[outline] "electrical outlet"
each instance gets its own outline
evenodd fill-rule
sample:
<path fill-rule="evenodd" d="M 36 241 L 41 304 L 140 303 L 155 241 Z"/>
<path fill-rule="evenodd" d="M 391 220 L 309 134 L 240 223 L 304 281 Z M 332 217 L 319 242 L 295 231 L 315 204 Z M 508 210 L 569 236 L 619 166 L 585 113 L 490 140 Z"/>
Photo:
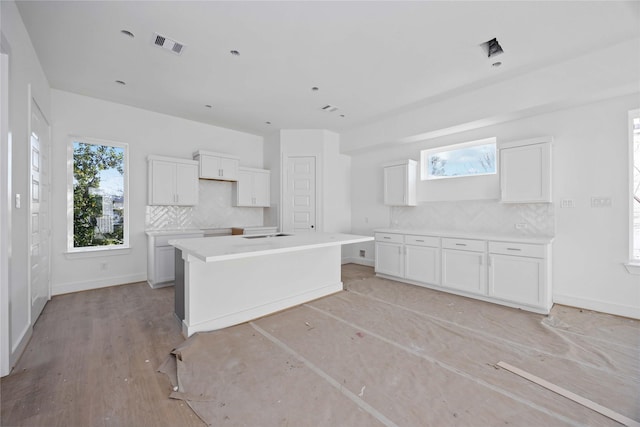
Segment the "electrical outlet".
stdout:
<path fill-rule="evenodd" d="M 525 223 L 518 223 L 514 224 L 515 228 L 515 229 L 519 230 L 522 230 L 527 228 L 527 224 Z"/>
<path fill-rule="evenodd" d="M 591 207 L 594 208 L 607 208 L 612 206 L 612 202 L 611 197 L 592 197 L 591 200 Z"/>
<path fill-rule="evenodd" d="M 100 267 L 102 271 L 106 271 L 108 268 L 108 263 L 104 262 L 103 261 L 100 265 Z"/>
<path fill-rule="evenodd" d="M 575 206 L 574 200 L 572 199 L 562 199 L 561 202 L 561 208 L 574 208 Z"/>
<path fill-rule="evenodd" d="M 363 258 L 365 257 L 366 253 L 366 251 L 364 250 L 359 250 L 359 256 Z"/>

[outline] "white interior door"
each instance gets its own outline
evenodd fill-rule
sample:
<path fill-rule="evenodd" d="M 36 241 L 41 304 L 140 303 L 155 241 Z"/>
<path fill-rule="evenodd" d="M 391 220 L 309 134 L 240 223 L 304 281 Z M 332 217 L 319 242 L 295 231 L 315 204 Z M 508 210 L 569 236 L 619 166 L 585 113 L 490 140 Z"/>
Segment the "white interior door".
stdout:
<path fill-rule="evenodd" d="M 50 154 L 49 126 L 36 102 L 32 98 L 30 127 L 31 131 L 30 140 L 30 174 L 31 178 L 30 199 L 30 282 L 31 308 L 31 317 L 32 325 L 36 321 L 50 297 L 50 184 L 49 158 Z"/>
<path fill-rule="evenodd" d="M 312 232 L 316 230 L 316 158 L 312 156 L 307 157 L 289 157 L 287 163 L 287 190 L 284 202 L 283 221 L 283 231 L 296 233 L 307 232 Z"/>

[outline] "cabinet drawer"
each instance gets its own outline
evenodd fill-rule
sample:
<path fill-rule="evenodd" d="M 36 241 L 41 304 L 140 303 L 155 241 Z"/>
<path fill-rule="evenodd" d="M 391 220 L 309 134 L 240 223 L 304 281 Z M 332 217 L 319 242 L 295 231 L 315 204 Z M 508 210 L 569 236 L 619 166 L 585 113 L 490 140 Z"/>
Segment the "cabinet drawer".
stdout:
<path fill-rule="evenodd" d="M 545 245 L 519 243 L 497 242 L 489 242 L 489 253 L 531 257 L 540 258 L 545 258 Z"/>
<path fill-rule="evenodd" d="M 484 252 L 486 249 L 486 245 L 485 241 L 468 239 L 442 238 L 442 248 L 464 250 L 478 252 Z"/>
<path fill-rule="evenodd" d="M 429 236 L 411 235 L 405 235 L 405 244 L 409 244 L 418 246 L 439 247 L 440 245 L 440 237 Z"/>
<path fill-rule="evenodd" d="M 403 237 L 405 237 L 401 234 L 385 233 L 375 233 L 375 239 L 376 241 L 393 243 L 403 243 Z"/>

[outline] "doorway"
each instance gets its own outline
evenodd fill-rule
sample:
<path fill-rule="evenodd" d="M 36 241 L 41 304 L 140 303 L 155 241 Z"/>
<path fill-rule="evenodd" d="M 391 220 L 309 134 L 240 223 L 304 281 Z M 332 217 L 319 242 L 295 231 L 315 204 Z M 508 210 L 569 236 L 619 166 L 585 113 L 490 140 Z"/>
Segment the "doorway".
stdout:
<path fill-rule="evenodd" d="M 318 229 L 316 222 L 317 218 L 316 205 L 317 207 L 316 190 L 316 156 L 291 156 L 287 158 L 287 171 L 286 182 L 287 184 L 283 202 L 283 215 L 282 230 L 286 232 L 301 233 L 314 232 Z"/>
<path fill-rule="evenodd" d="M 50 186 L 50 127 L 36 101 L 32 97 L 31 102 L 30 125 L 30 191 L 29 254 L 29 277 L 31 301 L 31 324 L 35 323 L 51 295 L 50 286 Z"/>

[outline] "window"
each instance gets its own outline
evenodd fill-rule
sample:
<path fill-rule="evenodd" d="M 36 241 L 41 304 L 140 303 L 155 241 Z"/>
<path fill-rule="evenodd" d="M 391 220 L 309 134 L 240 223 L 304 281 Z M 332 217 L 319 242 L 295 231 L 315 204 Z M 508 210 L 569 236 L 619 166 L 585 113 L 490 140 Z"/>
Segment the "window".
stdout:
<path fill-rule="evenodd" d="M 68 250 L 72 252 L 109 249 L 128 248 L 128 148 L 126 144 L 90 140 L 83 138 L 73 138 L 69 145 L 68 174 L 69 178 L 68 191 Z"/>
<path fill-rule="evenodd" d="M 629 113 L 630 135 L 630 166 L 631 170 L 630 177 L 631 191 L 630 198 L 631 210 L 630 214 L 631 216 L 630 259 L 635 262 L 640 262 L 640 110 L 635 110 Z"/>
<path fill-rule="evenodd" d="M 471 176 L 496 174 L 496 138 L 488 138 L 482 140 L 474 141 L 450 146 L 424 150 L 421 153 L 421 180 L 427 180 Z"/>

